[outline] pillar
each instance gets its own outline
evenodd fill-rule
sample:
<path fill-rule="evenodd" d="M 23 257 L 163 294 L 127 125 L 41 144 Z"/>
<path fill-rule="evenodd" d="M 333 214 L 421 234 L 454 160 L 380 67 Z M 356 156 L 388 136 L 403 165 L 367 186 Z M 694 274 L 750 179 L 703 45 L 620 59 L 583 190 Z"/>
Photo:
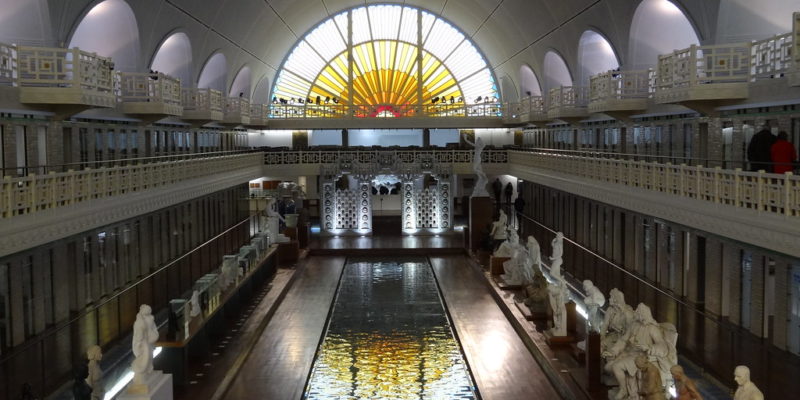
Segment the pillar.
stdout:
<path fill-rule="evenodd" d="M 430 129 L 426 128 L 422 130 L 422 147 L 426 147 L 426 148 L 431 146 L 430 141 Z"/>
<path fill-rule="evenodd" d="M 350 146 L 349 141 L 349 137 L 348 130 L 346 129 L 342 129 L 341 134 L 341 139 L 342 147 L 345 148 L 349 147 Z"/>

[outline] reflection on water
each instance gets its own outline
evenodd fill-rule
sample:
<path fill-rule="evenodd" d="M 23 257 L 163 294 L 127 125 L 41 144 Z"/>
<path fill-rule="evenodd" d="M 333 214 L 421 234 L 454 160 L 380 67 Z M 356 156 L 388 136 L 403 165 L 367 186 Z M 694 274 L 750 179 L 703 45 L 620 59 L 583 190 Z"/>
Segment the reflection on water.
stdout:
<path fill-rule="evenodd" d="M 449 322 L 439 298 L 431 267 L 423 260 L 412 262 L 350 262 L 345 268 L 325 337 L 318 351 L 304 398 L 311 399 L 473 399 L 478 398 L 459 346 L 452 335 Z"/>

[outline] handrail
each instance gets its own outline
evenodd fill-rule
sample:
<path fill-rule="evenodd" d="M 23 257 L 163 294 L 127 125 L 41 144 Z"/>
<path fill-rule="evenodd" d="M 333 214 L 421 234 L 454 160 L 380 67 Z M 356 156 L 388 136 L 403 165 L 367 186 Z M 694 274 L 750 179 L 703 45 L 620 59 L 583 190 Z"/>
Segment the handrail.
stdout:
<path fill-rule="evenodd" d="M 3 178 L 0 200 L 0 217 L 7 218 L 97 199 L 138 192 L 212 174 L 226 172 L 252 166 L 262 165 L 262 155 L 248 153 L 228 156 L 190 159 L 168 162 L 121 166 L 56 173 L 52 172 L 45 175 L 30 175 L 16 178 L 8 177 Z"/>
<path fill-rule="evenodd" d="M 20 87 L 42 87 L 77 88 L 102 92 L 112 93 L 114 89 L 113 61 L 109 58 L 99 56 L 95 53 L 83 51 L 76 47 L 72 49 L 22 46 L 17 46 L 17 54 L 18 82 Z"/>
<path fill-rule="evenodd" d="M 702 46 L 693 45 L 688 48 L 677 50 L 669 54 L 659 55 L 656 80 L 656 91 L 661 91 L 708 84 L 731 83 L 746 83 L 750 80 L 751 47 L 750 43 L 726 44 Z"/>
<path fill-rule="evenodd" d="M 549 94 L 548 110 L 554 110 L 566 107 L 587 107 L 589 100 L 589 87 L 583 86 L 560 86 L 560 87 L 550 89 Z"/>
<path fill-rule="evenodd" d="M 503 104 L 495 101 L 482 103 L 466 104 L 462 102 L 452 102 L 448 100 L 443 102 L 419 104 L 407 104 L 403 105 L 389 104 L 352 105 L 324 103 L 320 104 L 310 103 L 274 103 L 269 106 L 269 117 L 273 119 L 304 119 L 327 118 L 390 118 L 397 117 L 401 118 L 424 117 L 464 117 L 468 118 L 479 117 L 483 118 L 487 117 L 500 118 L 503 113 Z"/>
<path fill-rule="evenodd" d="M 424 158 L 429 159 L 436 163 L 471 163 L 475 150 L 460 150 L 446 149 L 438 150 L 430 149 L 408 150 L 376 150 L 372 149 L 356 150 L 280 150 L 264 152 L 264 161 L 266 165 L 320 164 L 334 164 L 342 160 L 356 160 L 363 163 L 378 163 L 388 157 L 408 163 L 418 162 Z M 487 163 L 508 163 L 508 157 L 506 149 L 485 149 L 482 153 L 482 162 Z"/>
<path fill-rule="evenodd" d="M 750 163 L 746 160 L 731 160 L 710 158 L 690 157 L 675 155 L 645 154 L 639 153 L 628 153 L 612 151 L 606 151 L 599 149 L 579 150 L 533 147 L 519 146 L 514 146 L 509 150 L 516 150 L 526 152 L 540 152 L 558 154 L 576 155 L 582 157 L 590 157 L 613 158 L 637 161 L 648 161 L 657 160 L 663 162 L 675 164 L 686 163 L 690 165 L 704 165 L 719 164 L 723 166 L 723 169 L 735 169 L 726 166 L 731 165 L 739 165 L 743 168 Z M 778 164 L 764 161 L 759 164 L 769 165 Z"/>
<path fill-rule="evenodd" d="M 682 299 L 656 285 L 610 260 L 599 254 L 587 248 L 568 237 L 564 236 L 563 240 L 573 245 L 577 248 L 593 256 L 604 263 L 609 265 L 639 282 L 664 295 L 677 303 L 687 307 L 697 314 L 706 318 L 713 320 L 721 320 L 721 316 L 707 313 L 698 309 L 692 304 L 686 302 Z M 532 217 L 515 210 L 516 215 L 525 219 L 554 234 L 558 233 L 557 232 L 536 220 Z M 568 270 L 568 266 L 563 266 L 562 269 Z"/>
<path fill-rule="evenodd" d="M 539 152 L 509 151 L 509 161 L 525 166 L 555 171 L 596 180 L 655 191 L 704 201 L 784 215 L 790 217 L 800 217 L 800 176 L 796 176 L 791 173 L 777 174 L 758 172 L 745 172 L 740 169 L 732 170 L 694 166 L 653 163 L 626 160 L 576 156 Z"/>
<path fill-rule="evenodd" d="M 646 99 L 652 97 L 654 90 L 654 72 L 651 68 L 646 70 L 619 71 L 615 70 L 607 71 L 590 77 L 590 101 L 620 100 L 627 99 Z"/>
<path fill-rule="evenodd" d="M 6 171 L 24 171 L 20 173 L 14 175 L 27 176 L 29 171 L 34 171 L 38 174 L 46 174 L 52 172 L 66 172 L 70 170 L 80 170 L 86 168 L 107 168 L 128 165 L 135 165 L 152 163 L 178 161 L 187 159 L 202 158 L 242 154 L 257 152 L 258 150 L 247 149 L 249 150 L 236 150 L 182 154 L 178 154 L 162 156 L 136 157 L 123 158 L 108 160 L 78 162 L 59 164 L 31 165 L 27 165 L 23 167 L 10 167 L 0 168 L 0 176 L 7 176 Z"/>
<path fill-rule="evenodd" d="M 752 43 L 751 63 L 752 67 L 751 72 L 751 81 L 756 81 L 762 79 L 768 79 L 781 77 L 784 73 L 788 71 L 794 63 L 792 59 L 792 51 L 794 34 L 791 32 L 780 35 L 776 35 L 772 37 Z"/>

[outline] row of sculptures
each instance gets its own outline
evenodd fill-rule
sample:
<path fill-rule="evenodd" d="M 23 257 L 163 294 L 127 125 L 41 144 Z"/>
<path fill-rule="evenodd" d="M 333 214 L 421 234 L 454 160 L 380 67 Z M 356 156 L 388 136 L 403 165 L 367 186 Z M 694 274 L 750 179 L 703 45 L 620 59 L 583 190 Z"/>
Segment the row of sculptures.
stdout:
<path fill-rule="evenodd" d="M 695 385 L 685 374 L 678 362 L 676 346 L 678 334 L 674 325 L 670 323 L 658 323 L 653 317 L 650 308 L 642 302 L 634 309 L 625 302 L 624 294 L 616 288 L 610 290 L 608 306 L 601 317 L 600 311 L 606 302 L 606 297 L 589 279 L 583 282 L 584 297 L 583 301 L 587 312 L 587 330 L 599 333 L 601 337 L 601 354 L 605 362 L 604 368 L 619 387 L 614 399 L 645 400 L 655 400 L 666 399 L 666 388 L 675 383 L 678 400 L 703 399 Z M 521 244 L 516 230 L 508 226 L 506 214 L 502 210 L 500 216 L 493 224 L 492 233 L 493 238 L 500 236 L 505 238 L 494 253 L 494 257 L 509 257 L 503 264 L 504 274 L 500 276 L 507 285 L 523 287 L 523 294 L 518 298 L 535 313 L 550 310 L 552 314 L 552 327 L 548 332 L 553 336 L 567 336 L 567 320 L 566 303 L 570 301 L 567 283 L 561 271 L 563 260 L 563 233 L 558 232 L 551 243 L 552 253 L 549 258 L 551 283 L 545 278 L 540 247 L 534 236 L 528 236 L 526 245 Z M 739 386 L 734 400 L 763 400 L 763 395 L 749 379 L 749 369 L 745 366 L 738 366 L 735 371 L 735 380 Z"/>

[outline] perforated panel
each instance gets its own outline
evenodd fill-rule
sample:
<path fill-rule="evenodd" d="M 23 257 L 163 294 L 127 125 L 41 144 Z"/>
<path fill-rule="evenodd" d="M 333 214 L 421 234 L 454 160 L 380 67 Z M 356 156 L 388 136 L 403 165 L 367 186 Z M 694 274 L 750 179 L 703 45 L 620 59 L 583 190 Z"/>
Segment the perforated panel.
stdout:
<path fill-rule="evenodd" d="M 335 229 L 357 229 L 359 226 L 359 192 L 351 190 L 336 190 L 335 194 L 336 202 Z"/>
<path fill-rule="evenodd" d="M 436 190 L 426 189 L 420 192 L 417 192 L 415 197 L 416 201 L 416 228 L 439 228 L 440 219 L 439 218 L 439 206 L 437 192 Z"/>

